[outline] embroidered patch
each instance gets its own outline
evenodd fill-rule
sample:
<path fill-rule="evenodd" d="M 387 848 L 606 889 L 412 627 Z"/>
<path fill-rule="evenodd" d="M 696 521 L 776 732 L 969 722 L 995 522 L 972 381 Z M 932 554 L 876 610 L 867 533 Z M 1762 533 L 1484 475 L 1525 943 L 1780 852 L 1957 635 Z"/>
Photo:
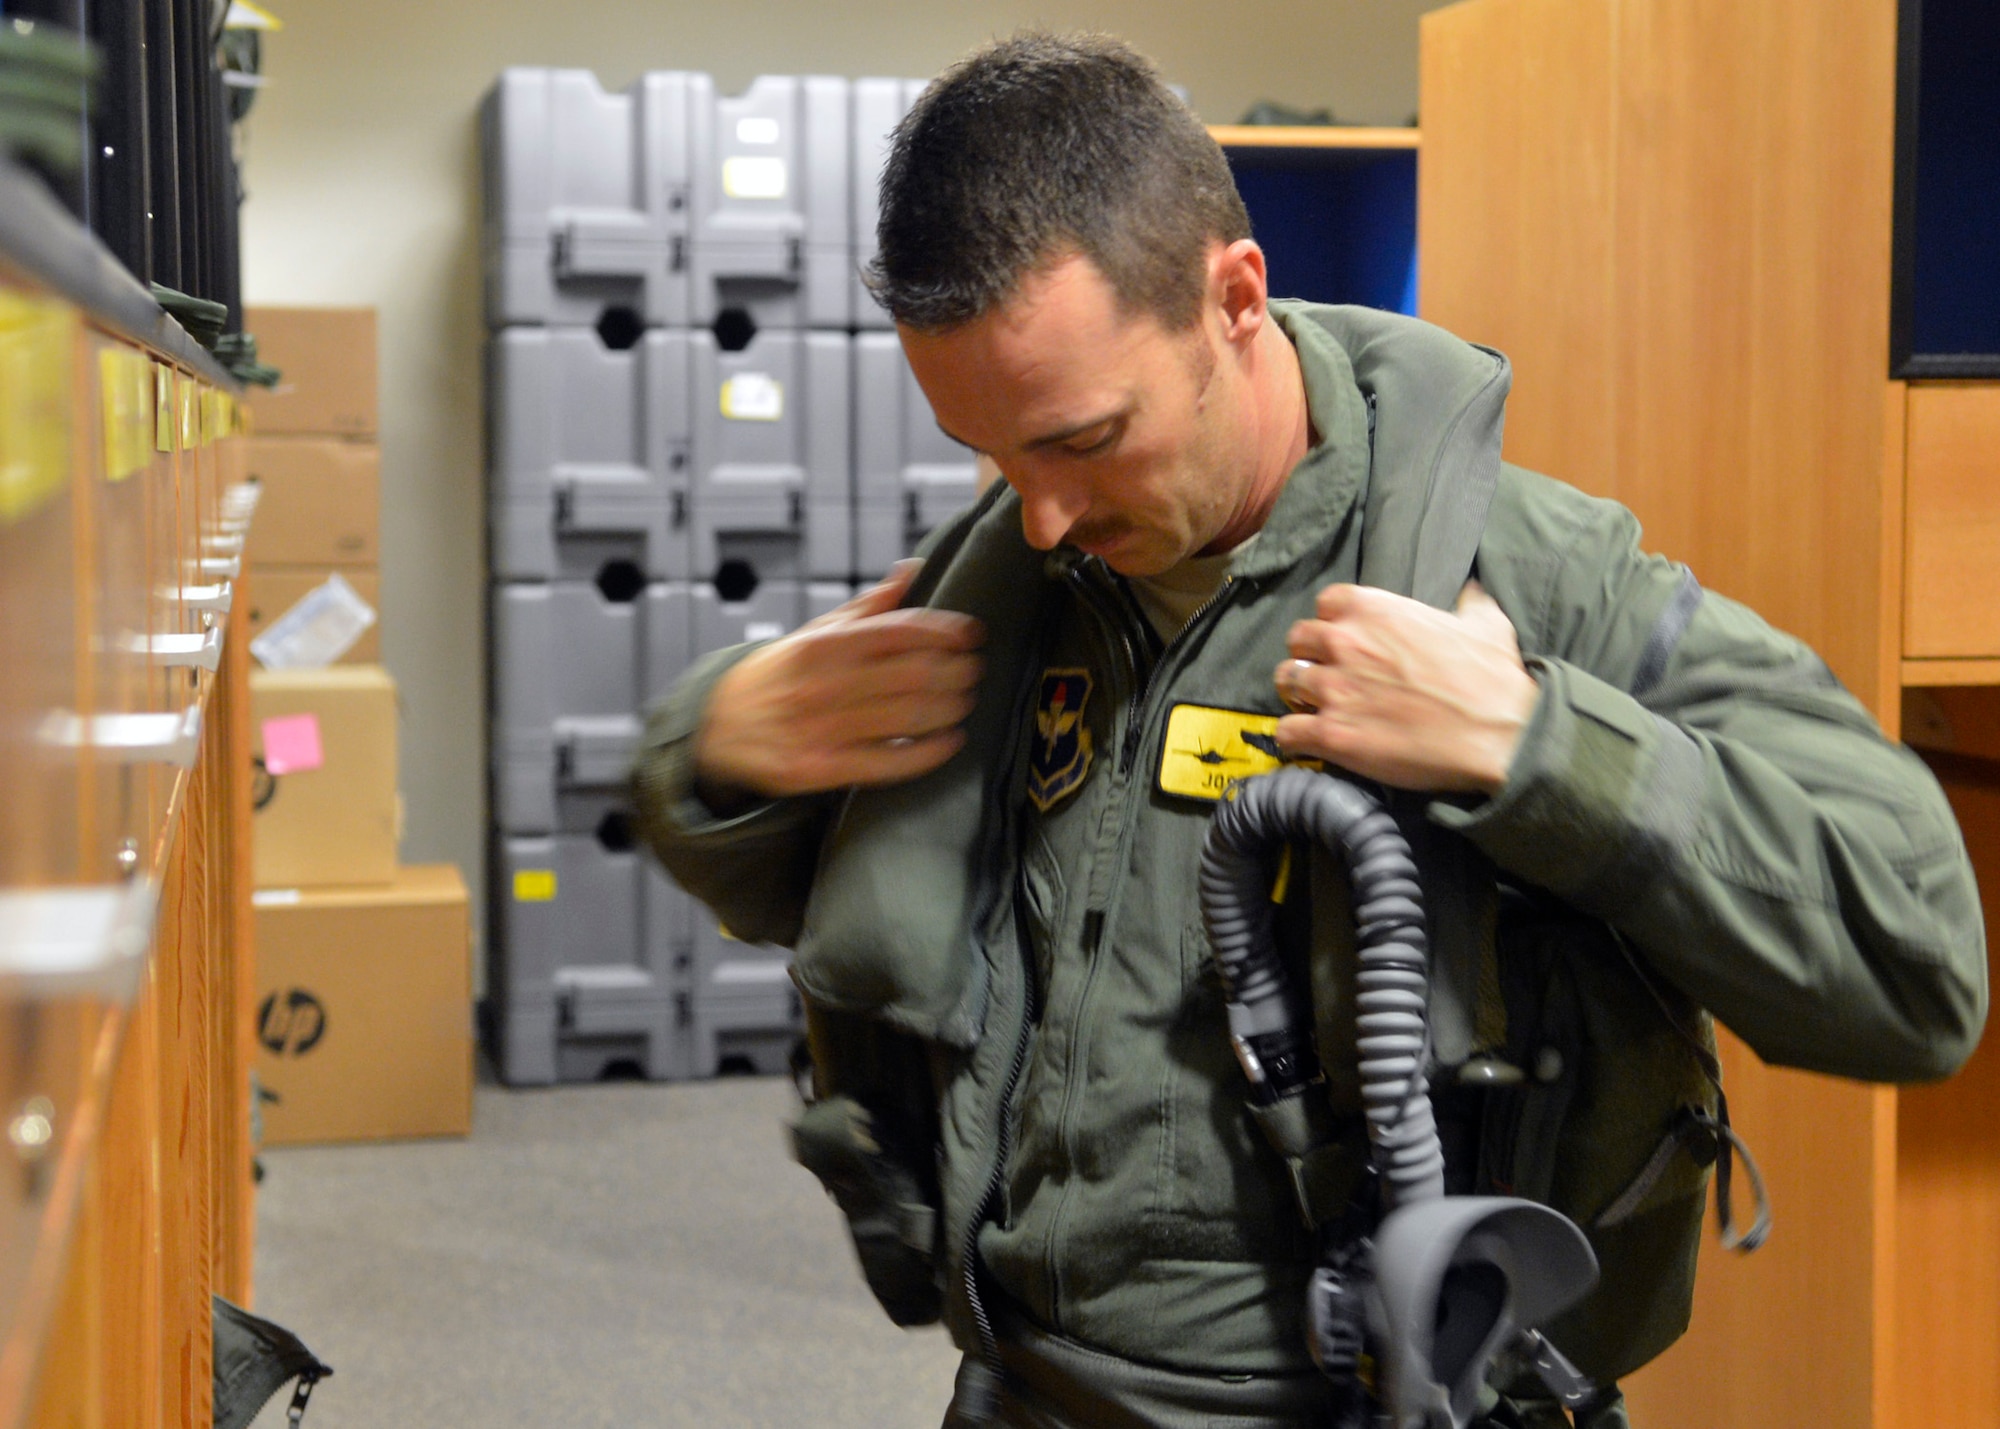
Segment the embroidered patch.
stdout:
<path fill-rule="evenodd" d="M 1245 777 L 1275 769 L 1286 763 L 1273 736 L 1280 716 L 1179 703 L 1169 712 L 1157 783 L 1162 793 L 1211 801 L 1221 799 L 1230 785 Z"/>
<path fill-rule="evenodd" d="M 1038 696 L 1027 786 L 1028 797 L 1043 813 L 1080 786 L 1088 770 L 1093 754 L 1091 733 L 1083 721 L 1084 710 L 1093 685 L 1088 670 L 1060 668 L 1044 670 Z"/>

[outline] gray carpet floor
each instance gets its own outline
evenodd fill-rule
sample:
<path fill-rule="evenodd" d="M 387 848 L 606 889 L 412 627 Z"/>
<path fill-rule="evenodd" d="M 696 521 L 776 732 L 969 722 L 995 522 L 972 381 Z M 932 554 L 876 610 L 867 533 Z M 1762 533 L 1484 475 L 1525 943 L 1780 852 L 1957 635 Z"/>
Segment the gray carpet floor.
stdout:
<path fill-rule="evenodd" d="M 802 1426 L 934 1429 L 943 1415 L 958 1357 L 939 1330 L 899 1331 L 879 1312 L 862 1281 L 837 1210 L 789 1154 L 783 1129 L 797 1102 L 788 1080 L 746 1077 L 685 1084 L 612 1083 L 529 1091 L 479 1086 L 470 1140 L 267 1150 L 258 1213 L 256 1309 L 298 1333 L 337 1372 L 315 1391 L 304 1429 L 650 1429 L 654 1426 Z M 282 1429 L 287 1395 L 278 1396 L 256 1420 L 256 1429 Z"/>

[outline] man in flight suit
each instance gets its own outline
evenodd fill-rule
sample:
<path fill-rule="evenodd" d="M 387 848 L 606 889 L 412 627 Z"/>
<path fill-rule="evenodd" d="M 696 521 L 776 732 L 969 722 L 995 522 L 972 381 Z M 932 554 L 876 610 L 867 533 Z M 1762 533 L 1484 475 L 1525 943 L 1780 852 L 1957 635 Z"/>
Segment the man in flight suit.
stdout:
<path fill-rule="evenodd" d="M 1286 1166 L 1249 1118 L 1195 901 L 1195 863 L 1213 801 L 1234 777 L 1306 757 L 1396 792 L 1478 873 L 1459 1017 L 1438 1020 L 1435 1086 L 1467 1067 L 1530 1064 L 1551 1093 L 1582 1073 L 1520 1041 L 1556 1013 L 1493 991 L 1520 981 L 1523 907 L 1592 931 L 1574 962 L 1576 1022 L 1600 1027 L 1617 1089 L 1565 1102 L 1602 1113 L 1583 1139 L 1522 1151 L 1481 1111 L 1460 1185 L 1560 1186 L 1563 1145 L 1581 1145 L 1605 1190 L 1572 1214 L 1601 1213 L 1660 1143 L 1678 1106 L 1714 1107 L 1707 1008 L 1770 1060 L 1860 1077 L 1943 1076 L 1970 1054 L 1986 1013 L 1984 938 L 1964 847 L 1936 784 L 1911 754 L 1889 743 L 1810 651 L 1639 546 L 1629 512 L 1498 461 L 1505 359 L 1408 318 L 1276 301 L 1223 155 L 1142 59 L 1112 40 L 1028 35 L 983 48 L 933 84 L 898 131 L 885 173 L 876 286 L 940 425 L 1006 478 L 887 580 L 795 634 L 708 659 L 654 712 L 636 779 L 648 838 L 673 873 L 742 936 L 795 946 L 822 1098 L 800 1126 L 800 1150 L 849 1210 L 871 1283 L 899 1322 L 943 1318 L 968 1356 L 952 1412 L 957 1423 L 1278 1425 L 1316 1422 L 1328 1395 L 1304 1348 L 1302 1293 L 1313 1259 Z M 1684 1326 L 1707 1164 L 1689 1158 L 1591 1229 L 1602 1262 L 1636 1265 L 1602 1323 L 1572 1337 L 1607 1377 L 1655 1353 Z M 1311 968 L 1330 1098 L 1353 1111 L 1352 1029 L 1337 1025 L 1352 938 L 1337 872 L 1313 864 L 1279 913 L 1280 929 Z M 1420 600 L 1432 538 L 1455 518 L 1479 523 L 1475 577 Z M 1619 1098 L 1664 1088 L 1658 1115 Z M 1550 1407 L 1495 1409 L 1543 1424 Z M 1623 1422 L 1609 1393 L 1592 1422 Z"/>

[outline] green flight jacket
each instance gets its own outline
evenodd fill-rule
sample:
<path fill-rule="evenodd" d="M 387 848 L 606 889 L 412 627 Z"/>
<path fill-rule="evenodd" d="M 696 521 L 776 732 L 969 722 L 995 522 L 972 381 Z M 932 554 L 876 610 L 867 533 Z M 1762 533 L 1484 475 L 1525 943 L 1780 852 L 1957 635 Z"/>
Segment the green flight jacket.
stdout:
<path fill-rule="evenodd" d="M 1659 1144 L 1676 1107 L 1708 1105 L 1705 1008 L 1772 1062 L 1865 1079 L 1910 1080 L 1947 1075 L 1971 1053 L 1986 1015 L 1986 962 L 1977 893 L 1955 821 L 1928 770 L 1880 731 L 1811 651 L 1640 546 L 1628 511 L 1498 461 L 1505 360 L 1417 322 L 1367 310 L 1272 304 L 1299 355 L 1317 442 L 1290 477 L 1257 545 L 1223 591 L 1157 656 L 1101 563 L 1026 547 L 1014 496 L 1001 487 L 935 537 L 913 600 L 975 614 L 987 623 L 986 672 L 965 748 L 941 769 L 902 786 L 774 803 L 719 819 L 694 795 L 690 749 L 710 688 L 743 649 L 703 661 L 652 714 L 635 778 L 645 834 L 670 871 L 743 937 L 793 946 L 822 1091 L 853 1097 L 901 1133 L 913 1183 L 942 1210 L 934 1233 L 947 1322 L 962 1346 L 979 1349 L 982 1267 L 1040 1324 L 1106 1351 L 1172 1368 L 1257 1374 L 1302 1367 L 1301 1295 L 1310 1259 L 1285 1166 L 1251 1125 L 1201 930 L 1193 876 L 1209 806 L 1156 787 L 1168 711 L 1182 703 L 1273 715 L 1285 634 L 1327 583 L 1355 579 L 1448 605 L 1432 549 L 1439 524 L 1480 517 L 1450 492 L 1498 477 L 1477 547 L 1477 576 L 1513 622 L 1542 694 L 1499 795 L 1416 801 L 1470 903 L 1433 905 L 1439 1062 L 1498 1052 L 1521 1063 L 1558 1022 L 1583 1028 L 1584 1065 L 1512 1099 L 1482 1158 L 1486 1183 L 1552 1201 L 1584 1223 L 1617 1282 L 1599 1291 L 1620 1315 L 1573 1315 L 1554 1336 L 1590 1373 L 1613 1378 L 1658 1352 L 1684 1328 L 1706 1171 L 1685 1157 L 1617 1227 L 1593 1225 Z M 1299 898 L 1330 1094 L 1343 1109 L 1352 1099 L 1351 948 L 1342 871 L 1313 856 Z M 1091 767 L 1044 813 L 1025 798 L 1044 672 L 1087 670 Z M 1494 950 L 1494 878 L 1603 923 L 1557 980 L 1535 929 Z M 1535 1016 L 1494 1019 L 1496 979 L 1507 987 Z"/>

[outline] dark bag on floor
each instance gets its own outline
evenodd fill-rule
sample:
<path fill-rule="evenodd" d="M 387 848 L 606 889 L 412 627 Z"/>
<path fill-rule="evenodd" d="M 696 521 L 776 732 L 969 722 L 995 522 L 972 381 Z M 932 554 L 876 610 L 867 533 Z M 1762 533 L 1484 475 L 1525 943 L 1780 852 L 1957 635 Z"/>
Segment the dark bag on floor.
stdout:
<path fill-rule="evenodd" d="M 215 1429 L 247 1429 L 271 1397 L 288 1382 L 297 1379 L 299 1384 L 288 1412 L 289 1423 L 298 1425 L 316 1382 L 334 1372 L 290 1332 L 217 1296 L 213 1298 L 213 1422 Z"/>

